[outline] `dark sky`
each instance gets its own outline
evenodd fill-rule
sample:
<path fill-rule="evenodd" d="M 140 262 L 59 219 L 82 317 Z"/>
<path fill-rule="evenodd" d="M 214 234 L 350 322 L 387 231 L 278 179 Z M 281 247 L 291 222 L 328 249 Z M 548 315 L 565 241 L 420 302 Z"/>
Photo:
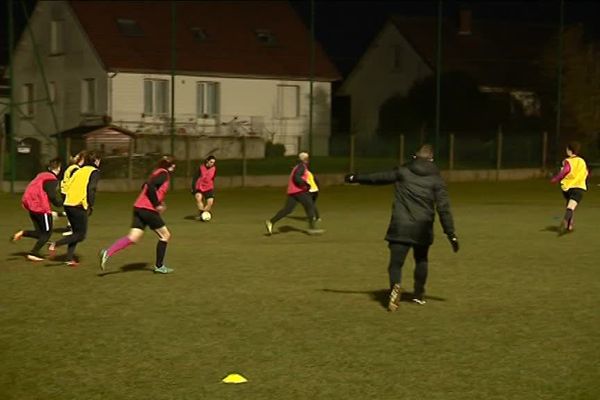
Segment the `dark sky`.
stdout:
<path fill-rule="evenodd" d="M 435 16 L 438 10 L 438 1 L 425 0 L 419 1 L 324 1 L 314 0 L 315 35 L 343 74 L 347 74 L 390 15 Z M 485 19 L 527 21 L 556 25 L 558 31 L 560 4 L 559 0 L 517 1 L 459 1 L 443 0 L 442 11 L 446 17 L 457 17 L 460 8 L 466 6 L 470 7 L 474 19 Z M 600 15 L 600 1 L 580 1 L 568 0 L 564 2 L 565 23 L 583 22 L 592 36 L 599 38 L 598 19 Z M 310 1 L 306 0 L 290 1 L 308 26 L 310 26 Z"/>
<path fill-rule="evenodd" d="M 437 0 L 405 1 L 336 1 L 314 0 L 315 34 L 333 61 L 344 75 L 348 72 L 390 15 L 396 14 L 405 15 L 436 15 L 438 4 Z M 447 16 L 456 16 L 461 6 L 467 5 L 473 10 L 473 18 L 488 18 L 521 21 L 532 21 L 553 24 L 558 24 L 559 8 L 559 0 L 505 1 L 469 1 L 443 0 L 443 13 Z M 600 30 L 595 20 L 600 16 L 600 1 L 587 1 L 565 0 L 565 23 L 583 22 L 594 37 L 599 37 Z M 6 64 L 8 57 L 8 23 L 7 0 L 0 3 L 0 24 L 2 31 L 0 35 L 0 64 Z M 25 21 L 23 6 L 31 13 L 36 0 L 13 0 L 16 32 L 21 32 Z M 309 27 L 310 21 L 310 0 L 294 0 L 290 2 Z"/>

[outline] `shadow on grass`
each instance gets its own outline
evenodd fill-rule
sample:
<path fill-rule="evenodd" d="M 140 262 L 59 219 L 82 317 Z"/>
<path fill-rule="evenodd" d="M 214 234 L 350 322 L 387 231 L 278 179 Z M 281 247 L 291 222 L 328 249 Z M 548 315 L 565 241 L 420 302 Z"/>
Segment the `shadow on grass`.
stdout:
<path fill-rule="evenodd" d="M 285 218 L 292 219 L 302 221 L 308 221 L 308 217 L 304 216 L 288 216 Z"/>
<path fill-rule="evenodd" d="M 263 234 L 266 236 L 270 236 L 279 234 L 294 232 L 302 233 L 306 235 L 310 235 L 308 231 L 304 229 L 299 228 L 287 225 L 284 225 L 273 230 L 273 231 L 272 235 L 270 235 L 267 233 Z"/>
<path fill-rule="evenodd" d="M 555 225 L 550 225 L 552 226 L 547 226 L 544 228 L 540 230 L 546 232 L 560 233 L 560 227 Z"/>
<path fill-rule="evenodd" d="M 187 215 L 189 216 L 185 216 L 184 219 L 186 220 L 199 221 L 196 219 L 197 215 Z"/>
<path fill-rule="evenodd" d="M 26 252 L 20 251 L 22 252 L 17 252 L 9 254 L 9 257 L 6 258 L 7 261 L 12 261 L 16 260 L 21 259 L 27 256 L 28 252 Z"/>
<path fill-rule="evenodd" d="M 137 263 L 132 263 L 121 266 L 118 270 L 101 271 L 103 272 L 98 273 L 98 276 L 101 277 L 108 275 L 123 273 L 130 272 L 146 270 L 148 271 L 150 270 L 146 268 L 149 264 L 145 262 L 141 262 Z"/>
<path fill-rule="evenodd" d="M 558 238 L 574 232 L 573 228 L 570 230 L 564 229 L 560 226 L 548 226 L 544 228 L 541 231 L 549 232 L 557 234 Z"/>
<path fill-rule="evenodd" d="M 325 292 L 343 294 L 363 294 L 368 295 L 371 300 L 376 302 L 380 304 L 382 308 L 387 309 L 389 300 L 389 296 L 390 290 L 360 291 L 339 290 L 331 289 L 321 289 L 321 291 Z M 413 303 L 413 292 L 404 292 L 404 290 L 401 294 L 401 302 L 408 302 Z M 424 297 L 425 300 L 436 301 L 444 302 L 447 299 L 439 297 L 426 295 Z"/>

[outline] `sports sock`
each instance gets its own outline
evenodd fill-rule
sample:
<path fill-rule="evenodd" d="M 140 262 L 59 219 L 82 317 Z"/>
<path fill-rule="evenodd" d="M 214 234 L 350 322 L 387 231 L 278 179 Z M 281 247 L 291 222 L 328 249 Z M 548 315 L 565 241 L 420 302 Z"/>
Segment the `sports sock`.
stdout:
<path fill-rule="evenodd" d="M 129 238 L 128 236 L 124 236 L 116 241 L 108 248 L 107 252 L 108 256 L 111 256 L 116 253 L 124 249 L 133 243 Z"/>
<path fill-rule="evenodd" d="M 157 242 L 156 251 L 156 263 L 155 265 L 159 268 L 163 266 L 164 259 L 168 242 L 160 240 Z"/>
<path fill-rule="evenodd" d="M 568 225 L 570 225 L 572 217 L 573 217 L 573 210 L 568 208 L 567 207 L 565 214 L 564 219 L 568 227 Z"/>

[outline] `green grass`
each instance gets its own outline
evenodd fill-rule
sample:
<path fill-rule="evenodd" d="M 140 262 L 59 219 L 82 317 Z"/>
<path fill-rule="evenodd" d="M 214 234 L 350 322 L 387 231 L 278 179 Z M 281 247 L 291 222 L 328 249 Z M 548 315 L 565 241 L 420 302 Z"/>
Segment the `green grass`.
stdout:
<path fill-rule="evenodd" d="M 292 217 L 277 224 L 284 232 L 265 237 L 262 222 L 284 204 L 284 189 L 235 189 L 218 191 L 212 222 L 200 223 L 185 219 L 195 209 L 190 195 L 183 192 L 170 193 L 165 218 L 174 235 L 167 254 L 168 265 L 176 269 L 173 275 L 158 276 L 149 271 L 154 257 L 155 238 L 149 232 L 142 243 L 111 258 L 109 273 L 100 277 L 96 262 L 96 251 L 127 232 L 134 193 L 99 193 L 87 240 L 77 249 L 84 262 L 76 270 L 50 263 L 28 264 L 21 256 L 33 243 L 25 239 L 15 245 L 2 245 L 0 280 L 0 399 L 437 399 L 516 399 L 600 399 L 600 313 L 598 254 L 599 193 L 591 188 L 576 214 L 576 233 L 560 237 L 545 228 L 558 225 L 563 203 L 557 189 L 546 182 L 452 184 L 450 188 L 461 251 L 453 255 L 438 226 L 430 257 L 429 302 L 423 307 L 404 302 L 393 315 L 385 310 L 388 250 L 383 239 L 390 213 L 391 187 L 325 187 L 318 202 L 327 232 L 319 238 L 302 234 L 306 222 Z M 30 226 L 16 196 L 0 195 L 1 233 L 6 237 L 17 228 Z M 233 371 L 244 375 L 250 383 L 226 386 L 219 381 Z M 412 287 L 412 260 L 406 262 L 403 287 Z"/>

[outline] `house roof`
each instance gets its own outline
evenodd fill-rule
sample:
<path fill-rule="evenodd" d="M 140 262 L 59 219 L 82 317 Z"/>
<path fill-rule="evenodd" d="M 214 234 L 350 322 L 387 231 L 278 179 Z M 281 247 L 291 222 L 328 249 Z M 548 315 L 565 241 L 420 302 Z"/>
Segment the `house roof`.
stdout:
<path fill-rule="evenodd" d="M 557 31 L 556 26 L 508 21 L 478 20 L 473 18 L 471 25 L 471 34 L 459 35 L 456 20 L 445 18 L 442 23 L 442 70 L 458 70 L 467 72 L 481 84 L 495 87 L 532 88 L 539 84 L 541 76 L 541 56 L 543 47 Z M 437 20 L 435 17 L 412 17 L 392 16 L 391 22 L 428 64 L 435 70 L 436 63 Z"/>
<path fill-rule="evenodd" d="M 108 71 L 153 72 L 170 72 L 172 52 L 172 4 L 175 4 L 176 43 L 175 48 L 177 73 L 225 76 L 256 77 L 292 79 L 308 79 L 310 75 L 310 46 L 309 33 L 299 17 L 287 2 L 283 1 L 69 1 L 71 7 L 105 67 Z M 332 81 L 340 79 L 339 73 L 318 42 L 315 48 L 315 71 L 314 76 L 316 80 Z M 122 34 L 118 24 L 118 19 L 135 21 L 141 31 L 129 36 Z M 257 32 L 262 32 L 264 42 L 257 39 Z"/>

